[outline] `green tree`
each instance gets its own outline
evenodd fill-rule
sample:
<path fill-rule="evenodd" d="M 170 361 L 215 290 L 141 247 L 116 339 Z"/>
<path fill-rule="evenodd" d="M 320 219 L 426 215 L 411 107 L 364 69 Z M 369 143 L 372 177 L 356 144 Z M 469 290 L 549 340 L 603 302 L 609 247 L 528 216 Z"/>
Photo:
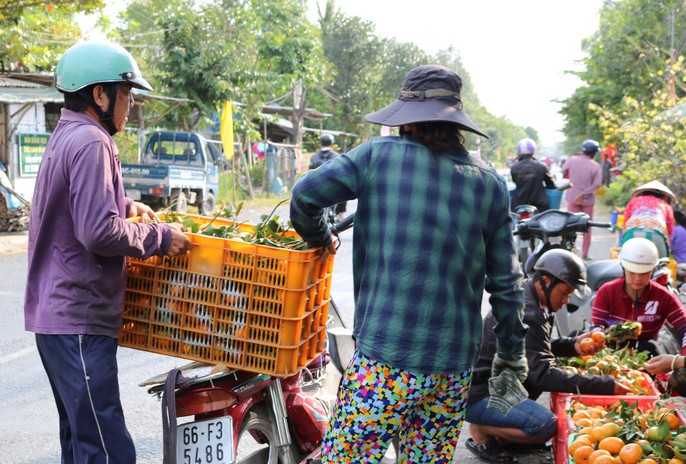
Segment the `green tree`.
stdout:
<path fill-rule="evenodd" d="M 625 96 L 640 101 L 648 101 L 657 90 L 666 89 L 674 96 L 683 95 L 683 84 L 679 83 L 669 71 L 671 65 L 682 54 L 686 39 L 686 29 L 682 26 L 686 17 L 686 10 L 675 0 L 647 2 L 640 0 L 606 1 L 600 11 L 599 31 L 582 43 L 587 56 L 583 61 L 584 70 L 576 73 L 584 83 L 563 104 L 561 111 L 565 118 L 564 132 L 568 138 L 567 149 L 574 149 L 580 146 L 583 139 L 589 137 L 602 140 L 603 136 L 594 112 L 588 110 L 590 104 L 609 109 L 619 109 Z"/>
<path fill-rule="evenodd" d="M 628 193 L 637 186 L 653 180 L 659 180 L 672 189 L 679 199 L 686 198 L 686 171 L 682 168 L 686 163 L 686 97 L 678 98 L 665 88 L 656 90 L 652 98 L 643 101 L 627 96 L 621 102 L 619 110 L 593 105 L 589 106 L 597 117 L 599 127 L 603 132 L 608 143 L 618 143 L 625 170 L 618 183 L 612 187 L 608 200 L 617 205 L 623 206 L 628 198 Z M 681 56 L 675 63 L 665 63 L 675 80 L 675 85 L 683 85 L 686 80 L 684 69 L 684 60 Z M 686 206 L 682 201 L 682 207 Z"/>
<path fill-rule="evenodd" d="M 76 42 L 81 34 L 81 30 L 75 20 L 75 15 L 79 12 L 97 12 L 103 7 L 104 0 L 76 0 L 47 2 L 43 0 L 6 0 L 0 4 L 0 55 L 3 70 L 19 70 L 30 72 L 51 71 L 64 51 Z"/>
<path fill-rule="evenodd" d="M 370 111 L 370 104 L 378 90 L 375 86 L 379 81 L 382 70 L 378 63 L 383 62 L 384 42 L 376 36 L 373 23 L 357 17 L 349 17 L 336 8 L 334 0 L 328 0 L 325 9 L 319 12 L 319 24 L 324 56 L 331 65 L 331 69 L 321 87 L 327 96 L 334 109 L 331 121 L 327 121 L 327 126 L 352 133 L 363 134 L 365 130 L 364 115 Z"/>
<path fill-rule="evenodd" d="M 283 95 L 291 93 L 295 87 L 305 90 L 298 95 L 304 99 L 295 105 L 304 110 L 306 90 L 311 83 L 317 81 L 319 71 L 316 64 L 321 57 L 317 33 L 310 24 L 303 20 L 304 11 L 298 3 L 287 0 L 226 0 L 210 2 L 200 1 L 191 2 L 183 1 L 137 0 L 130 5 L 125 14 L 125 27 L 119 32 L 120 36 L 140 48 L 136 53 L 147 58 L 142 62 L 155 63 L 154 69 L 149 69 L 156 85 L 156 92 L 192 100 L 194 105 L 167 115 L 163 121 L 180 127 L 191 128 L 209 124 L 209 118 L 228 99 L 241 103 L 237 109 L 236 131 L 250 138 L 256 134 L 251 122 L 259 118 L 262 105 Z"/>

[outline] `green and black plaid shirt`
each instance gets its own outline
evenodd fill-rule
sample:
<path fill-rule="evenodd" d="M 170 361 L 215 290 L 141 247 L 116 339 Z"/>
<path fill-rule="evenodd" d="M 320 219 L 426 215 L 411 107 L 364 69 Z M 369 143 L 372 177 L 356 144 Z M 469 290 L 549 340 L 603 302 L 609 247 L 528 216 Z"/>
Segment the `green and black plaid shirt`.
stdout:
<path fill-rule="evenodd" d="M 504 180 L 483 162 L 472 157 L 462 148 L 452 153 L 435 154 L 411 137 L 389 136 L 374 139 L 304 175 L 293 188 L 290 218 L 297 231 L 313 246 L 327 245 L 331 239 L 321 214 L 323 208 L 343 201 L 358 199 L 353 236 L 353 263 L 355 302 L 354 333 L 359 349 L 367 355 L 391 366 L 423 373 L 458 373 L 471 368 L 478 354 L 482 333 L 481 303 L 484 289 L 490 294 L 490 302 L 498 322 L 496 332 L 501 357 L 512 360 L 514 353 L 522 353 L 525 329 L 522 322 L 523 298 L 511 231 L 507 188 Z"/>

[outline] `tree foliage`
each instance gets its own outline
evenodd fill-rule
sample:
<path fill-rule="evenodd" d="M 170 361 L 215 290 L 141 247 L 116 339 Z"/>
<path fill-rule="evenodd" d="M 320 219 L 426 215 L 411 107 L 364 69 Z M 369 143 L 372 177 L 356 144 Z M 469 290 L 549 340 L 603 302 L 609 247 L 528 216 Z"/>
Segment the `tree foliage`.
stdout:
<path fill-rule="evenodd" d="M 600 11 L 600 19 L 598 31 L 582 43 L 587 56 L 583 61 L 584 70 L 576 73 L 583 83 L 563 104 L 561 111 L 565 118 L 564 132 L 567 137 L 567 148 L 572 149 L 580 146 L 584 137 L 602 140 L 604 135 L 599 127 L 595 112 L 589 110 L 589 105 L 600 106 L 607 109 L 618 110 L 626 96 L 640 102 L 650 100 L 657 90 L 668 89 L 673 95 L 683 95 L 683 85 L 674 86 L 675 82 L 668 70 L 670 64 L 682 54 L 686 38 L 686 10 L 679 8 L 680 3 L 675 0 L 648 2 L 641 0 L 606 1 Z M 673 41 L 674 49 L 670 48 Z"/>
<path fill-rule="evenodd" d="M 74 19 L 77 12 L 95 12 L 103 7 L 104 0 L 56 0 L 51 2 L 42 0 L 6 0 L 0 4 L 0 55 L 3 70 L 21 70 L 31 72 L 50 71 L 67 48 L 75 43 L 82 33 Z"/>
<path fill-rule="evenodd" d="M 618 110 L 594 105 L 589 107 L 597 117 L 599 127 L 605 135 L 606 143 L 617 143 L 626 168 L 619 184 L 615 187 L 611 200 L 623 206 L 629 191 L 639 185 L 654 180 L 659 180 L 670 188 L 680 200 L 686 197 L 686 172 L 682 169 L 686 162 L 686 97 L 676 97 L 666 89 L 657 89 L 651 98 L 643 102 L 627 95 L 621 102 Z M 664 63 L 680 86 L 686 82 L 684 70 L 684 60 L 681 56 L 673 63 Z"/>
<path fill-rule="evenodd" d="M 186 127 L 210 124 L 210 118 L 227 99 L 242 103 L 236 110 L 240 117 L 236 120 L 237 132 L 250 137 L 255 135 L 250 123 L 258 118 L 263 104 L 292 91 L 297 84 L 307 86 L 319 79 L 317 63 L 321 58 L 318 36 L 312 26 L 303 20 L 304 10 L 295 2 L 284 0 L 227 0 L 215 2 L 196 1 L 190 3 L 186 1 L 136 0 L 130 4 L 125 14 L 125 26 L 118 34 L 132 43 L 134 54 L 144 57 L 143 61 L 149 65 L 154 62 L 154 68 L 147 69 L 158 92 L 193 100 L 193 106 L 167 115 L 164 121 Z M 292 99 L 286 106 L 294 104 Z"/>
<path fill-rule="evenodd" d="M 324 11 L 320 11 L 319 20 L 325 57 L 331 64 L 333 68 L 327 81 L 326 91 L 335 105 L 334 117 L 326 124 L 359 134 L 362 139 L 378 134 L 378 127 L 365 122 L 364 115 L 381 108 L 395 99 L 406 75 L 412 68 L 424 64 L 432 63 L 444 65 L 456 71 L 463 81 L 462 98 L 465 111 L 489 136 L 487 140 L 466 132 L 468 146 L 475 148 L 480 144 L 482 156 L 493 161 L 505 161 L 508 152 L 526 133 L 523 129 L 504 119 L 493 116 L 480 104 L 471 81 L 471 77 L 463 65 L 457 49 L 451 48 L 440 51 L 433 56 L 412 43 L 405 43 L 390 39 L 376 37 L 374 24 L 358 17 L 346 15 L 336 8 L 334 0 L 328 0 Z"/>
<path fill-rule="evenodd" d="M 327 122 L 331 127 L 344 128 L 347 132 L 359 134 L 365 133 L 364 115 L 371 111 L 370 103 L 378 89 L 377 85 L 380 80 L 382 70 L 380 66 L 383 57 L 384 45 L 383 41 L 375 35 L 374 24 L 357 17 L 351 17 L 336 9 L 334 1 L 327 1 L 324 13 L 320 11 L 319 24 L 324 55 L 330 66 L 322 87 L 329 99 L 329 103 L 334 103 L 333 118 Z"/>
<path fill-rule="evenodd" d="M 333 115 L 324 122 L 327 128 L 360 135 L 351 145 L 378 133 L 379 128 L 364 121 L 364 115 L 381 108 L 395 99 L 404 77 L 410 69 L 421 64 L 436 63 L 455 69 L 463 79 L 462 93 L 465 110 L 491 137 L 481 141 L 482 153 L 494 159 L 528 132 L 506 120 L 492 116 L 479 102 L 468 73 L 455 49 L 444 50 L 432 56 L 414 44 L 378 37 L 373 23 L 342 13 L 331 0 L 320 14 L 319 28 L 306 20 L 303 2 L 289 0 L 132 0 L 118 19 L 100 16 L 99 22 L 111 39 L 121 44 L 135 56 L 144 76 L 150 81 L 157 95 L 189 99 L 193 103 L 178 107 L 164 101 L 148 101 L 145 116 L 156 126 L 187 129 L 201 129 L 216 124 L 216 116 L 223 102 L 229 100 L 239 103 L 235 108 L 235 130 L 243 140 L 259 137 L 263 105 L 276 104 L 296 109 L 292 121 L 295 128 L 302 127 L 304 108 L 311 107 Z M 78 0 L 46 2 L 42 0 L 7 0 L 0 8 L 0 21 L 6 26 L 0 32 L 5 44 L 0 57 L 4 63 L 21 62 L 30 71 L 52 70 L 59 57 L 81 35 L 74 17 L 76 11 L 100 12 L 105 0 Z M 469 147 L 476 148 L 477 137 L 466 133 Z"/>

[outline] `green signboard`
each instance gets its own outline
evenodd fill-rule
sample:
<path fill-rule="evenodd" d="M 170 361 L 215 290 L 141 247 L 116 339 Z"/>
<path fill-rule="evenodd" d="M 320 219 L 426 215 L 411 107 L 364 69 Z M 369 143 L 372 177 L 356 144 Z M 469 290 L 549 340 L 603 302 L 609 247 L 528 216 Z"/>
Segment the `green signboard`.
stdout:
<path fill-rule="evenodd" d="M 20 176 L 34 177 L 37 175 L 39 166 L 43 156 L 50 134 L 19 134 L 19 146 Z"/>

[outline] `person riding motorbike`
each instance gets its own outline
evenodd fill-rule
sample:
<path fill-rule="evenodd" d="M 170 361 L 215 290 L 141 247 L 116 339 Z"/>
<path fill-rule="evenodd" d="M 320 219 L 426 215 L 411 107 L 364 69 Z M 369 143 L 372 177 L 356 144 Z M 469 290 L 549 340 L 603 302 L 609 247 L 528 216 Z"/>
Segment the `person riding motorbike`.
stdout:
<path fill-rule="evenodd" d="M 671 238 L 674 232 L 675 222 L 673 206 L 676 202 L 676 197 L 672 191 L 659 181 L 652 181 L 634 189 L 624 211 L 624 222 L 622 240 L 624 242 L 634 237 L 644 236 L 654 242 L 658 248 L 660 257 L 667 257 Z"/>
<path fill-rule="evenodd" d="M 581 259 L 567 250 L 553 249 L 544 253 L 535 265 L 535 275 L 525 283 L 525 308 L 524 321 L 528 326 L 525 342 L 529 373 L 524 385 L 530 397 L 517 405 L 506 415 L 487 406 L 490 399 L 488 386 L 491 362 L 495 351 L 494 319 L 490 313 L 484 321 L 483 340 L 475 369 L 468 401 L 466 419 L 470 424 L 471 437 L 466 444 L 467 448 L 479 458 L 488 462 L 517 462 L 500 447 L 505 444 L 543 444 L 557 432 L 557 418 L 547 407 L 535 402 L 542 392 L 575 392 L 606 395 L 624 394 L 628 391 L 608 375 L 580 375 L 558 368 L 556 357 L 592 354 L 603 348 L 599 345 L 582 343 L 584 339 L 592 337 L 591 332 L 574 337 L 563 337 L 552 339 L 554 313 L 568 303 L 571 295 L 576 291 L 587 293 L 586 268 Z"/>
<path fill-rule="evenodd" d="M 555 189 L 555 183 L 546 166 L 535 159 L 534 154 L 537 148 L 535 141 L 529 138 L 524 138 L 519 142 L 517 147 L 518 161 L 511 166 L 510 171 L 513 181 L 516 185 L 511 206 L 513 210 L 520 205 L 532 205 L 536 207 L 539 212 L 549 209 L 549 202 L 546 189 Z"/>
<path fill-rule="evenodd" d="M 642 328 L 634 341 L 628 342 L 640 351 L 647 350 L 654 356 L 659 354 L 657 340 L 659 331 L 667 320 L 678 333 L 681 341 L 681 354 L 686 355 L 686 311 L 676 295 L 667 288 L 650 279 L 659 262 L 658 249 L 652 241 L 640 237 L 627 240 L 622 246 L 619 253 L 619 260 L 623 269 L 624 276 L 602 285 L 598 291 L 592 306 L 592 325 L 597 326 L 608 327 L 621 322 L 636 321 L 641 323 Z"/>

